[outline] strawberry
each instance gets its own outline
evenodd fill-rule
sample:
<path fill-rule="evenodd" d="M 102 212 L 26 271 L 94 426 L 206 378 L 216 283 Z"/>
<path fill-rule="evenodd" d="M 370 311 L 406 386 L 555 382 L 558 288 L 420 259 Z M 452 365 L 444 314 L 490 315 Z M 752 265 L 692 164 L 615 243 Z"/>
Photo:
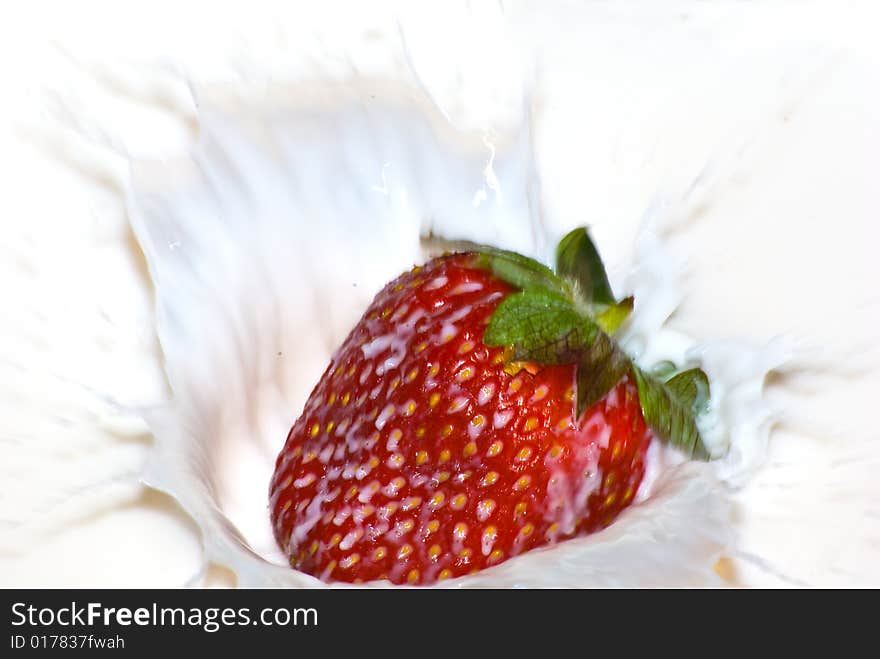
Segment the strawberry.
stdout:
<path fill-rule="evenodd" d="M 385 578 L 396 584 L 425 584 L 487 568 L 531 549 L 603 529 L 632 502 L 644 475 L 646 452 L 654 437 L 675 443 L 696 457 L 707 458 L 695 420 L 708 398 L 708 381 L 698 368 L 664 379 L 637 368 L 611 337 L 632 308 L 632 298 L 615 301 L 597 253 L 585 229 L 577 229 L 564 238 L 557 251 L 556 272 L 520 255 L 484 247 L 439 257 L 398 277 L 381 291 L 343 343 L 310 396 L 278 456 L 269 494 L 275 538 L 294 567 L 324 580 L 358 582 Z"/>

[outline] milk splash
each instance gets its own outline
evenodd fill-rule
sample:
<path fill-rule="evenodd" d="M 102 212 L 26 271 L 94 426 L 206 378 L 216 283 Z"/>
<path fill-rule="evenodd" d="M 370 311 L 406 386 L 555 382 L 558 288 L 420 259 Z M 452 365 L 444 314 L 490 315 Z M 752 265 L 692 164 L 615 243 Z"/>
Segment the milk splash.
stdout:
<path fill-rule="evenodd" d="M 313 86 L 280 101 L 235 107 L 199 98 L 200 139 L 188 160 L 178 163 L 133 163 L 133 181 L 128 200 L 130 218 L 155 285 L 156 322 L 172 396 L 167 405 L 144 413 L 156 443 L 142 481 L 175 497 L 200 528 L 204 546 L 203 568 L 215 563 L 232 570 L 241 586 L 325 586 L 321 581 L 288 568 L 272 539 L 266 493 L 277 451 L 334 350 L 384 283 L 426 256 L 421 240 L 427 236 L 492 244 L 547 261 L 558 238 L 579 222 L 555 225 L 543 216 L 528 110 L 520 128 L 505 135 L 457 132 L 418 90 L 391 84 Z M 614 285 L 618 294 L 635 294 L 636 306 L 622 338 L 627 349 L 643 366 L 668 359 L 680 365 L 701 364 L 710 376 L 714 397 L 703 428 L 708 444 L 726 457 L 708 464 L 685 462 L 668 449 L 655 445 L 639 500 L 603 532 L 522 555 L 474 575 L 444 583 L 448 587 L 691 586 L 721 584 L 712 566 L 736 547 L 733 494 L 761 462 L 775 414 L 762 395 L 765 375 L 789 358 L 780 344 L 757 349 L 739 345 L 698 342 L 665 326 L 683 297 L 679 273 L 664 236 L 697 195 L 694 191 L 681 199 L 660 201 L 647 214 L 629 274 Z"/>

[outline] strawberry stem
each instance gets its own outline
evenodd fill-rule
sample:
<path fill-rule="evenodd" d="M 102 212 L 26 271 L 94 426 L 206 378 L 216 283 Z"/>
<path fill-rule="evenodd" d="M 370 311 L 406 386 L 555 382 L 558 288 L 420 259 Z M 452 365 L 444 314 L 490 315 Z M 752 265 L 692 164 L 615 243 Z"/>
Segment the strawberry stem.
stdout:
<path fill-rule="evenodd" d="M 486 346 L 505 346 L 507 362 L 533 362 L 546 365 L 575 364 L 577 369 L 576 415 L 579 420 L 586 410 L 600 400 L 627 375 L 631 376 L 636 384 L 645 421 L 660 439 L 678 447 L 695 459 L 710 459 L 710 453 L 703 443 L 696 419 L 708 407 L 709 381 L 704 372 L 696 367 L 663 380 L 640 370 L 611 336 L 629 316 L 634 306 L 633 296 L 615 301 L 601 258 L 586 229 L 581 227 L 567 234 L 558 245 L 555 273 L 539 262 L 516 253 L 480 246 L 476 248 L 474 265 L 489 270 L 497 277 L 520 290 L 506 297 L 497 307 L 482 337 Z"/>

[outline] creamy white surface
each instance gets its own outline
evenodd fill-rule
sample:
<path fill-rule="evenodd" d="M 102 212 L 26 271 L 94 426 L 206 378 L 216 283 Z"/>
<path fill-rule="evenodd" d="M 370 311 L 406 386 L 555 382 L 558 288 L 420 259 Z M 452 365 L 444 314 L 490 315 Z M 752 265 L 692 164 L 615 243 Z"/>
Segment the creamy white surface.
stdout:
<path fill-rule="evenodd" d="M 178 584 L 197 573 L 201 564 L 195 527 L 169 499 L 145 492 L 135 481 L 154 442 L 129 408 L 156 407 L 169 396 L 153 331 L 151 288 L 127 224 L 123 202 L 129 179 L 125 159 L 98 145 L 103 142 L 136 158 L 182 158 L 207 116 L 197 112 L 181 72 L 199 89 L 246 97 L 253 140 L 273 136 L 265 108 L 295 108 L 303 79 L 349 80 L 353 71 L 423 85 L 439 112 L 422 100 L 395 125 L 417 118 L 412 143 L 431 141 L 420 116 L 444 115 L 465 134 L 427 159 L 424 181 L 385 162 L 413 162 L 412 152 L 383 153 L 370 171 L 342 171 L 339 181 L 358 181 L 384 213 L 385 244 L 377 245 L 372 227 L 335 225 L 332 218 L 365 213 L 355 198 L 327 213 L 320 237 L 311 233 L 303 274 L 313 271 L 342 234 L 363 249 L 363 264 L 347 258 L 331 286 L 349 292 L 349 304 L 321 308 L 323 334 L 296 330 L 296 316 L 311 300 L 308 287 L 291 287 L 288 332 L 273 338 L 283 356 L 297 355 L 297 374 L 275 409 L 302 401 L 333 348 L 377 286 L 416 256 L 419 225 L 408 221 L 409 201 L 388 191 L 417 190 L 435 228 L 446 235 L 495 242 L 543 256 L 564 227 L 590 222 L 618 287 L 639 290 L 638 272 L 627 278 L 645 209 L 672 209 L 663 243 L 686 262 L 683 302 L 670 326 L 702 340 L 764 345 L 780 334 L 764 364 L 748 365 L 739 347 L 706 348 L 707 369 L 729 374 L 774 366 L 773 351 L 793 348 L 798 368 L 774 379 L 769 398 L 783 413 L 762 466 L 736 493 L 736 581 L 752 584 L 876 585 L 879 581 L 878 436 L 871 407 L 880 383 L 876 342 L 880 305 L 871 285 L 880 273 L 873 249 L 879 205 L 873 182 L 880 158 L 880 47 L 871 42 L 869 3 L 842 9 L 831 3 L 761 5 L 676 3 L 661 12 L 618 5 L 555 7 L 555 13 L 508 4 L 476 11 L 456 6 L 427 19 L 402 11 L 399 24 L 381 12 L 340 23 L 317 17 L 304 28 L 294 11 L 212 12 L 212 29 L 203 30 L 204 15 L 158 6 L 143 15 L 116 16 L 113 31 L 62 30 L 72 19 L 50 11 L 5 40 L 30 64 L 8 78 L 22 90 L 7 108 L 15 122 L 5 150 L 6 180 L 22 181 L 3 196 L 3 292 L 9 314 L 0 351 L 4 495 L 2 499 L 2 583 Z M 207 467 L 217 464 L 226 511 L 248 538 L 259 538 L 266 519 L 251 513 L 264 503 L 271 443 L 242 451 L 235 425 Z M 236 147 L 230 180 L 250 175 L 272 213 L 284 182 L 268 180 L 260 154 L 244 161 L 250 138 Z M 528 219 L 527 171 L 515 166 L 532 147 L 541 181 L 542 229 Z M 611 533 L 597 548 L 638 564 L 645 542 Z M 160 189 L 198 179 L 190 167 L 165 164 L 148 181 Z M 306 186 L 284 201 L 326 211 L 331 205 L 323 191 Z M 705 535 L 726 543 L 725 503 L 705 512 Z M 655 311 L 639 309 L 644 323 L 664 321 L 674 299 L 655 295 Z M 284 245 L 265 235 L 240 237 L 282 261 Z M 211 556 L 237 554 L 229 537 L 214 533 L 208 540 Z M 235 252 L 206 263 L 234 264 L 243 242 L 210 240 L 211 250 L 227 243 Z M 261 392 L 229 382 L 231 400 L 260 399 Z M 225 289 L 244 296 L 260 290 L 231 275 Z M 525 108 L 530 110 L 533 133 L 513 132 Z M 608 575 L 577 564 L 587 582 L 601 584 Z M 276 417 L 263 436 L 283 438 L 287 428 Z M 755 391 L 724 399 L 741 412 Z M 250 363 L 256 374 L 275 367 L 269 355 Z M 238 128 L 213 124 L 214 134 L 233 140 Z M 382 102 L 402 87 L 397 83 L 377 89 Z M 47 44 L 45 34 L 56 38 L 75 61 Z M 642 582 L 670 568 L 648 564 Z M 226 184 L 225 209 L 242 199 Z M 376 145 L 405 142 L 380 138 L 361 150 L 376 154 Z M 241 372 L 206 356 L 205 367 Z M 325 36 L 323 42 L 296 38 L 314 29 Z M 645 350 L 683 349 L 670 339 Z M 168 251 L 192 244 L 168 235 Z M 754 444 L 743 457 L 762 459 L 763 447 Z M 203 377 L 204 372 L 183 370 L 178 379 Z M 188 506 L 201 522 L 214 514 Z M 692 478 L 682 488 L 704 487 L 703 478 Z M 265 579 L 243 567 L 245 582 Z M 491 161 L 494 146 L 512 156 Z M 350 228 L 365 230 L 364 240 L 351 239 Z M 343 110 L 339 129 L 355 125 Z M 316 127 L 333 125 L 322 110 Z M 743 438 L 761 436 L 744 425 Z M 200 28 L 198 45 L 186 38 Z"/>

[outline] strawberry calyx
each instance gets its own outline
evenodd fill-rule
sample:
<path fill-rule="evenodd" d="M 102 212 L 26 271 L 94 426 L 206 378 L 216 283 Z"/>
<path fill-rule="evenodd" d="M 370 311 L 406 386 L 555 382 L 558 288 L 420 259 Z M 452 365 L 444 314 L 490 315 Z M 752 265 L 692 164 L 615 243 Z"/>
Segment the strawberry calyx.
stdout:
<path fill-rule="evenodd" d="M 518 253 L 480 246 L 474 250 L 474 266 L 489 270 L 497 277 L 519 290 L 503 300 L 493 314 L 485 330 L 483 340 L 488 347 L 505 347 L 505 363 L 514 370 L 529 364 L 557 365 L 576 364 L 576 418 L 580 419 L 586 411 L 628 375 L 636 385 L 644 419 L 660 440 L 676 446 L 692 458 L 706 460 L 712 457 L 701 436 L 696 419 L 707 410 L 710 393 L 708 377 L 699 367 L 681 371 L 666 362 L 649 373 L 638 367 L 613 338 L 633 310 L 634 300 L 632 296 L 617 300 L 612 291 L 603 262 L 585 227 L 569 232 L 557 246 L 555 270 Z"/>

